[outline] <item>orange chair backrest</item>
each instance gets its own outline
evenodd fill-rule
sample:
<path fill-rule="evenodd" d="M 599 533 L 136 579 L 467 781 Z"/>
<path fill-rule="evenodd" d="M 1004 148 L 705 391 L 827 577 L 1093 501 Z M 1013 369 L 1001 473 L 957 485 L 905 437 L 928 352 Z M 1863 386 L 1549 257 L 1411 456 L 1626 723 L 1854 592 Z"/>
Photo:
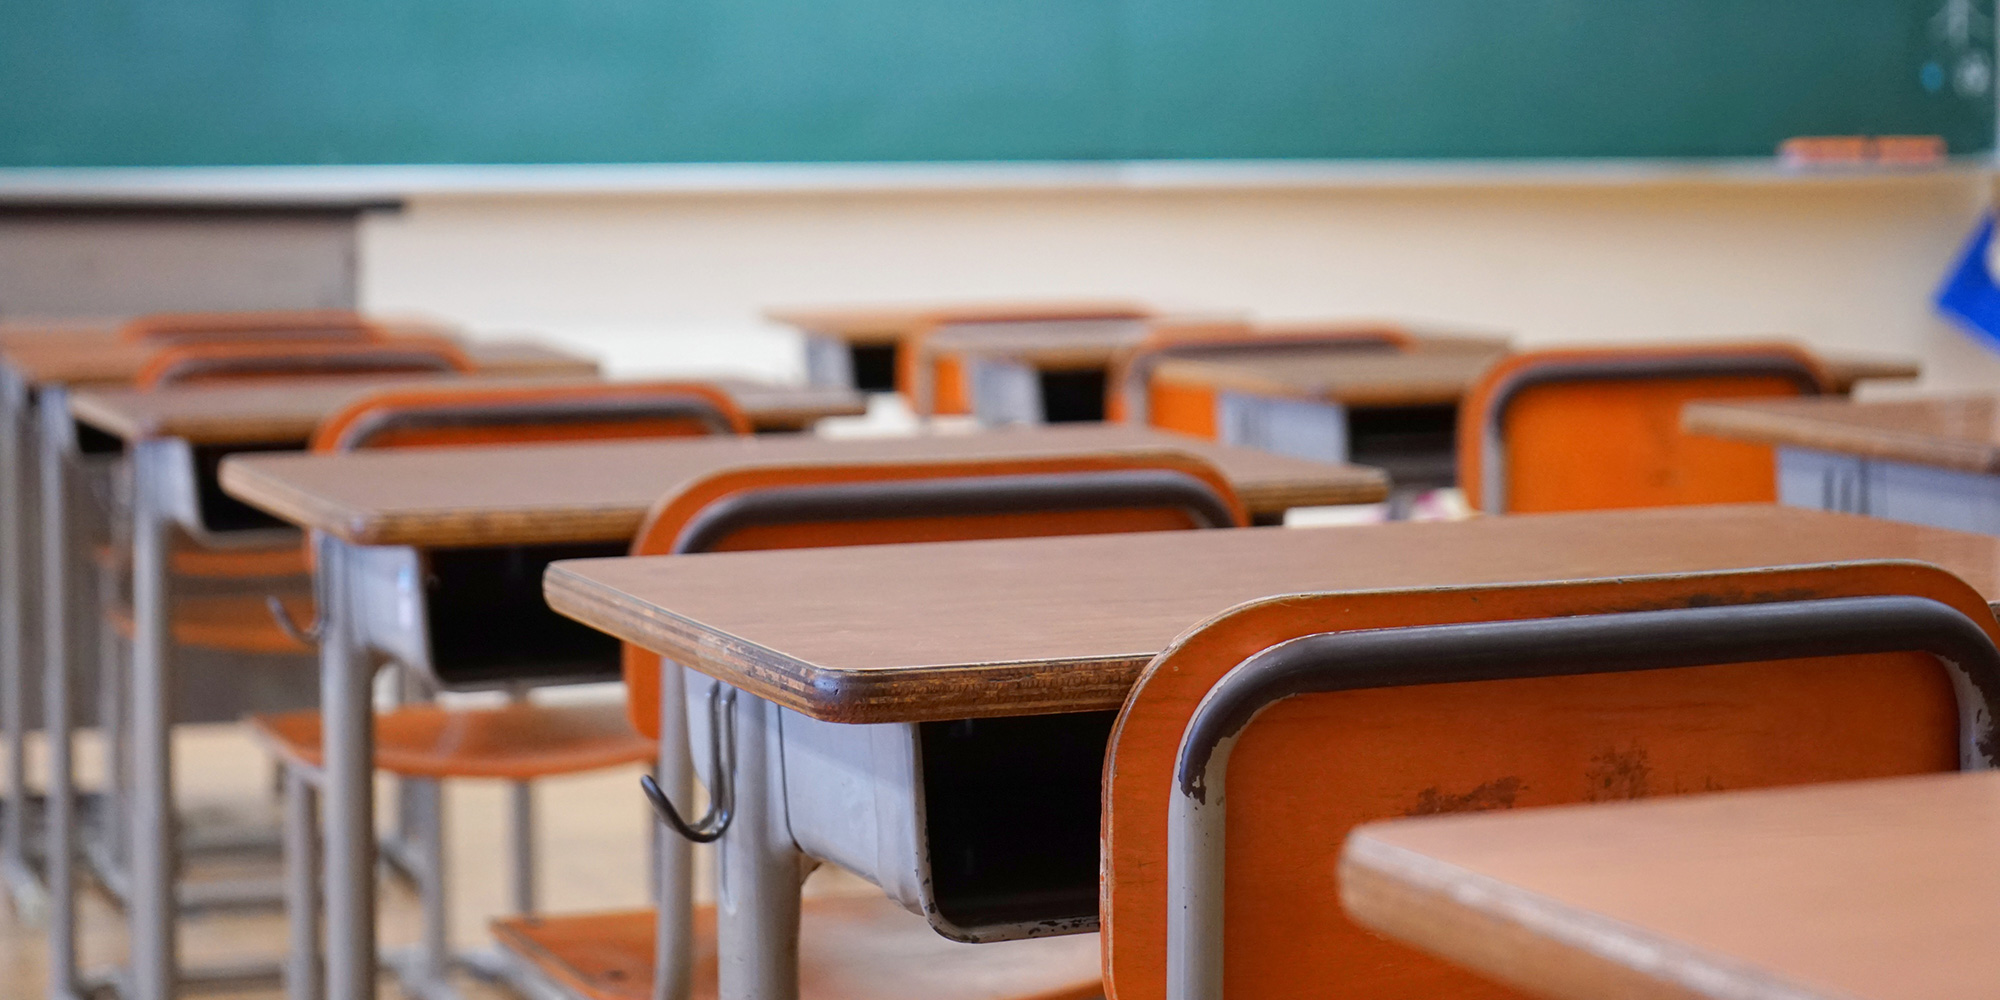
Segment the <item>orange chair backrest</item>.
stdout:
<path fill-rule="evenodd" d="M 402 338 L 384 342 L 336 341 L 199 343 L 168 348 L 151 358 L 136 375 L 134 384 L 143 389 L 200 383 L 239 382 L 301 377 L 412 373 L 466 373 L 474 367 L 455 343 L 439 338 Z"/>
<path fill-rule="evenodd" d="M 1398 351 L 1411 349 L 1415 341 L 1410 332 L 1389 324 L 1366 324 L 1257 328 L 1240 322 L 1157 327 L 1140 346 L 1114 362 L 1106 380 L 1106 421 L 1131 421 L 1212 439 L 1216 436 L 1213 391 L 1177 385 L 1156 385 L 1150 376 L 1161 360 L 1177 357 L 1234 356 L 1268 350 L 1293 350 L 1321 348 L 1331 351 L 1369 350 Z"/>
<path fill-rule="evenodd" d="M 1112 320 L 1143 320 L 1151 315 L 1149 310 L 1135 305 L 1114 303 L 1081 303 L 957 308 L 929 315 L 903 336 L 896 357 L 896 389 L 923 416 L 965 415 L 972 412 L 972 401 L 965 366 L 956 355 L 932 353 L 925 343 L 941 329 L 973 325 Z"/>
<path fill-rule="evenodd" d="M 721 433 L 750 434 L 752 426 L 730 396 L 708 384 L 684 382 L 553 384 L 549 385 L 468 386 L 427 384 L 386 390 L 356 400 L 320 422 L 309 447 L 316 452 L 336 452 L 367 448 L 435 447 L 692 436 Z"/>
<path fill-rule="evenodd" d="M 1634 671 L 1608 662 L 1594 672 L 1553 675 L 1536 665 L 1495 678 L 1401 685 L 1377 678 L 1373 686 L 1298 695 L 1271 704 L 1240 730 L 1226 760 L 1222 946 L 1224 994 L 1232 1000 L 1517 997 L 1516 993 L 1358 927 L 1340 909 L 1336 864 L 1347 831 L 1358 823 L 1402 816 L 1539 806 L 1943 771 L 1990 764 L 1990 722 L 1978 718 L 1963 732 L 1953 670 L 1929 653 L 1893 652 Z M 1241 605 L 1186 633 L 1148 666 L 1117 719 L 1105 768 L 1101 899 L 1107 994 L 1113 1000 L 1155 1000 L 1165 994 L 1170 877 L 1169 823 L 1181 740 L 1202 701 L 1239 664 L 1283 642 L 1317 634 L 1811 600 L 1907 594 L 1936 601 L 1968 619 L 1967 632 L 2000 638 L 1987 602 L 1967 584 L 1935 567 L 1905 561 L 1635 579 L 1283 597 Z M 1975 678 L 1963 688 L 1969 709 L 1985 709 L 1977 685 L 1995 680 Z"/>
<path fill-rule="evenodd" d="M 120 335 L 125 340 L 180 344 L 284 340 L 335 341 L 379 341 L 387 336 L 382 326 L 350 310 L 298 310 L 153 314 L 135 319 L 120 327 Z"/>
<path fill-rule="evenodd" d="M 1458 423 L 1458 481 L 1474 507 L 1494 514 L 1775 500 L 1775 458 L 1769 447 L 1686 434 L 1679 429 L 1682 405 L 1700 399 L 1818 394 L 1828 385 L 1813 356 L 1791 345 L 1776 343 L 1701 347 L 1544 350 L 1513 355 L 1490 368 L 1463 400 Z"/>
<path fill-rule="evenodd" d="M 943 516 L 927 511 L 896 508 L 893 501 L 838 519 L 819 516 L 744 525 L 721 536 L 704 535 L 696 550 L 705 552 L 826 547 L 1130 532 L 1247 525 L 1248 516 L 1227 479 L 1212 464 L 1192 455 L 1167 450 L 1048 457 L 842 464 L 752 466 L 709 475 L 672 492 L 655 507 L 632 546 L 632 555 L 657 555 L 688 551 L 695 534 L 724 505 L 784 491 L 875 485 L 890 489 L 946 480 L 958 483 L 990 481 L 996 490 L 1026 477 L 1066 477 L 1078 482 L 1119 473 L 1160 473 L 1189 482 L 1219 506 L 1218 523 L 1205 523 L 1177 503 L 1157 501 L 1127 507 L 1018 504 L 1013 509 Z M 650 737 L 658 734 L 659 656 L 627 644 L 624 655 L 625 678 L 635 726 Z"/>

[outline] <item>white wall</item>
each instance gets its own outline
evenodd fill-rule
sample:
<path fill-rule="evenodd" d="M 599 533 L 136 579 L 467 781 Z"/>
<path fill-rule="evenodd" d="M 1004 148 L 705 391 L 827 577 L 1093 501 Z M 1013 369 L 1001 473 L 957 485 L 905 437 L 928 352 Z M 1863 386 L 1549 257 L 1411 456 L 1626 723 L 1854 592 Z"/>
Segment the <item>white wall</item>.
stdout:
<path fill-rule="evenodd" d="M 1695 181 L 1586 186 L 1347 187 L 1316 190 L 568 196 L 415 199 L 404 214 L 372 216 L 363 224 L 361 297 L 367 309 L 432 311 L 490 331 L 536 331 L 607 355 L 616 371 L 739 371 L 781 376 L 797 373 L 796 343 L 757 320 L 766 305 L 897 300 L 1127 297 L 1194 310 L 1247 309 L 1275 319 L 1373 314 L 1514 331 L 1524 343 L 1786 335 L 1826 347 L 1919 356 L 1931 387 L 2000 386 L 2000 356 L 1989 355 L 1933 315 L 1928 298 L 1989 195 L 1984 178 L 1964 172 L 1835 180 Z"/>

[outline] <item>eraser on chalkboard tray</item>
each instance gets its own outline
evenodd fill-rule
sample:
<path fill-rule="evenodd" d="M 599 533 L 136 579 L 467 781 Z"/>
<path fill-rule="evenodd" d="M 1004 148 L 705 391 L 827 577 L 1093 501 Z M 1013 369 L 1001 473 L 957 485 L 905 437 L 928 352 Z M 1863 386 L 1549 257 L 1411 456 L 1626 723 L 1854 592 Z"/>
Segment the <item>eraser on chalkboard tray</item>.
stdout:
<path fill-rule="evenodd" d="M 1907 167 L 1936 165 L 1945 161 L 1947 149 L 1944 137 L 1933 135 L 1903 135 L 1881 136 L 1848 135 L 1844 136 L 1802 136 L 1785 140 L 1779 147 L 1778 156 L 1784 167 L 1799 169 L 1885 166 Z"/>

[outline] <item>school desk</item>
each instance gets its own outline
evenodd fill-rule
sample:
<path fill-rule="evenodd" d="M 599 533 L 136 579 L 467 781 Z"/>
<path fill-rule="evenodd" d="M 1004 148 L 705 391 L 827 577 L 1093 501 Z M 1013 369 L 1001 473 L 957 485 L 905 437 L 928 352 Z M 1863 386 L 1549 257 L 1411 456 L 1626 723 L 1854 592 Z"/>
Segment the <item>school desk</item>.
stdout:
<path fill-rule="evenodd" d="M 980 303 L 925 307 L 852 307 L 771 309 L 765 317 L 804 332 L 809 383 L 879 392 L 902 391 L 921 414 L 966 412 L 957 358 L 936 352 L 931 341 L 947 348 L 989 336 L 1023 334 L 1033 337 L 1132 338 L 1143 334 L 1151 310 L 1132 302 L 1069 302 Z"/>
<path fill-rule="evenodd" d="M 1841 511 L 1989 534 L 2000 533 L 2000 394 L 1860 403 L 1842 398 L 1694 403 L 1683 409 L 1683 427 L 1689 432 L 1777 446 L 1778 501 L 1791 505 Z"/>
<path fill-rule="evenodd" d="M 1386 469 L 1398 486 L 1424 490 L 1455 482 L 1454 431 L 1459 400 L 1483 371 L 1506 353 L 1504 346 L 1382 352 L 1330 351 L 1316 348 L 1274 349 L 1249 355 L 1208 358 L 1168 358 L 1154 366 L 1151 382 L 1153 401 L 1150 417 L 1154 425 L 1212 435 L 1218 440 L 1305 457 L 1365 461 Z"/>
<path fill-rule="evenodd" d="M 965 327 L 943 330 L 924 341 L 919 348 L 930 359 L 951 359 L 962 373 L 972 414 L 983 426 L 1104 420 L 1107 373 L 1116 358 L 1140 345 L 1148 334 L 1148 325 L 1140 321 L 1071 329 L 1051 327 L 988 331 Z"/>
<path fill-rule="evenodd" d="M 1165 359 L 1154 368 L 1155 425 L 1215 436 L 1218 440 L 1328 460 L 1361 462 L 1386 469 L 1397 483 L 1419 489 L 1454 484 L 1456 476 L 1454 434 L 1458 403 L 1468 389 L 1506 349 L 1470 341 L 1394 353 L 1310 350 L 1261 352 L 1253 356 Z M 1836 390 L 1845 395 L 1859 379 L 1915 378 L 1916 365 L 1893 359 L 1823 355 L 1816 358 Z"/>
<path fill-rule="evenodd" d="M 1988 862 L 2000 821 L 2000 773 L 1973 772 L 1375 823 L 1352 831 L 1340 866 L 1341 896 L 1350 915 L 1365 925 L 1535 995 L 1562 1000 L 1632 997 L 1725 1000 L 1947 1000 L 1992 995 L 2000 977 L 2000 950 L 1993 947 L 1994 928 L 2000 925 L 2000 869 Z"/>
<path fill-rule="evenodd" d="M 1186 629 L 1237 603 L 1279 594 L 1606 578 L 1882 558 L 1920 559 L 1956 572 L 1990 600 L 2000 596 L 2000 539 L 1767 504 L 1532 515 L 1443 523 L 1058 538 L 560 562 L 544 578 L 547 600 L 558 611 L 736 689 L 735 819 L 722 840 L 721 870 L 743 903 L 721 916 L 725 1000 L 783 1000 L 796 994 L 791 958 L 799 852 L 846 866 L 963 937 L 1090 930 L 1096 921 L 1100 757 L 1080 752 L 1062 766 L 1019 773 L 979 770 L 983 761 L 1007 761 L 1024 743 L 1103 748 L 1116 709 L 1147 662 Z M 979 823 L 938 822 L 918 788 L 978 787 L 1019 792 L 1026 781 L 1032 806 Z M 933 878 L 928 858 L 975 857 L 1016 873 L 1008 886 L 945 885 Z M 946 761 L 925 757 L 925 733 L 978 733 L 984 745 Z"/>
<path fill-rule="evenodd" d="M 491 563 L 491 553 L 520 553 L 526 572 L 514 574 L 538 608 L 540 566 L 564 555 L 622 553 L 656 500 L 681 484 L 722 469 L 760 462 L 873 462 L 961 456 L 1025 456 L 1118 450 L 1184 449 L 1216 463 L 1251 509 L 1270 517 L 1290 506 L 1376 501 L 1386 493 L 1386 479 L 1374 470 L 1293 459 L 1131 428 L 1096 425 L 955 435 L 835 440 L 791 436 L 312 455 L 242 455 L 223 463 L 221 485 L 237 499 L 316 533 L 321 622 L 321 681 L 327 768 L 324 784 L 328 997 L 348 1000 L 369 995 L 373 985 L 370 679 L 378 652 L 443 674 L 450 636 L 423 636 L 409 624 L 453 597 L 451 587 L 426 582 Z M 153 733 L 143 752 L 165 754 L 164 733 Z M 606 639 L 602 670 L 615 671 L 616 647 Z M 472 625 L 491 629 L 505 616 L 483 615 Z M 166 771 L 150 768 L 143 777 L 164 787 Z M 479 676 L 480 663 L 458 663 L 462 675 Z M 523 613 L 520 627 L 552 627 Z M 577 627 L 545 611 L 554 625 Z M 154 965 L 148 972 L 162 978 L 170 970 Z"/>
<path fill-rule="evenodd" d="M 301 449 L 321 419 L 363 394 L 412 381 L 410 377 L 385 376 L 287 380 L 283 383 L 172 387 L 145 392 L 124 388 L 70 390 L 46 383 L 40 390 L 39 476 L 42 496 L 61 496 L 71 473 L 62 453 L 77 427 L 107 455 L 126 448 L 134 470 L 134 622 L 132 735 L 135 745 L 151 747 L 166 739 L 171 729 L 167 700 L 173 689 L 164 670 L 167 645 L 162 538 L 167 526 L 239 540 L 290 527 L 224 496 L 214 478 L 222 456 L 239 450 Z M 174 902 L 167 824 L 172 802 L 156 780 L 165 761 L 141 751 L 128 813 L 136 840 L 127 879 L 135 929 L 135 965 L 157 974 L 172 946 L 160 944 L 159 927 L 170 928 Z M 857 394 L 839 390 L 775 387 L 740 381 L 720 383 L 760 424 L 790 431 L 820 416 L 853 413 L 861 406 Z M 44 699 L 54 719 L 67 717 L 55 708 L 69 703 L 68 673 L 55 667 L 69 658 L 64 646 L 48 641 L 55 623 L 73 621 L 72 596 L 55 548 L 48 550 L 41 575 Z M 74 977 L 69 852 L 57 851 L 46 866 L 52 942 L 57 942 L 55 975 Z M 47 824 L 51 844 L 73 844 L 76 821 L 67 796 L 52 795 Z M 41 504 L 41 539 L 66 539 L 71 529 L 63 503 Z M 65 740 L 55 739 L 49 759 L 49 787 L 69 788 L 71 764 Z"/>
<path fill-rule="evenodd" d="M 16 327 L 0 330 L 0 727 L 11 747 L 0 783 L 6 805 L 0 809 L 0 885 L 16 903 L 33 912 L 46 900 L 46 885 L 29 860 L 26 766 L 20 743 L 28 726 L 26 680 L 28 659 L 41 660 L 42 614 L 36 614 L 46 544 L 30 532 L 44 489 L 36 486 L 40 471 L 51 458 L 40 454 L 42 404 L 54 401 L 53 412 L 61 414 L 68 389 L 80 385 L 115 385 L 129 382 L 160 346 L 123 340 L 111 326 L 90 327 Z M 483 374 L 517 377 L 590 377 L 598 370 L 593 360 L 532 343 L 464 343 L 463 348 Z M 94 470 L 76 469 L 80 479 L 104 474 L 106 463 L 98 462 Z M 91 485 L 94 492 L 108 491 L 108 480 Z"/>

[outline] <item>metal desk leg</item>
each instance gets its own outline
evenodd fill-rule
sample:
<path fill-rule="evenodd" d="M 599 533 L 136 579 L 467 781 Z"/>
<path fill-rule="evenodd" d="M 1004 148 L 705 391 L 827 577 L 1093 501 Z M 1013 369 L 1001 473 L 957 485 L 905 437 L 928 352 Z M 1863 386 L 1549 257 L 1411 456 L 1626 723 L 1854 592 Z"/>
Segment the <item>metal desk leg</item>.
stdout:
<path fill-rule="evenodd" d="M 135 443 L 132 453 L 135 487 L 133 510 L 133 629 L 129 722 L 132 784 L 128 809 L 131 874 L 128 914 L 131 925 L 131 995 L 134 1000 L 171 1000 L 176 974 L 175 883 L 176 863 L 171 750 L 173 677 L 169 651 L 167 552 L 168 513 L 164 508 L 165 490 L 174 456 L 170 441 L 148 440 Z"/>
<path fill-rule="evenodd" d="M 662 825 L 654 824 L 658 864 L 656 898 L 655 985 L 653 1000 L 689 1000 L 693 982 L 693 844 Z M 656 779 L 674 804 L 692 801 L 692 779 L 684 676 L 678 664 L 662 659 L 660 667 L 660 714 Z"/>
<path fill-rule="evenodd" d="M 48 994 L 52 1000 L 76 997 L 78 981 L 73 863 L 76 853 L 75 801 L 73 795 L 69 641 L 69 573 L 70 563 L 65 444 L 71 431 L 65 393 L 53 389 L 45 394 L 39 412 L 39 466 L 42 557 L 43 723 L 48 745 L 44 863 L 44 877 L 48 892 Z"/>
<path fill-rule="evenodd" d="M 735 817 L 719 841 L 717 919 L 720 1000 L 799 1000 L 799 929 L 804 860 L 791 836 L 785 814 L 778 708 L 748 694 L 738 694 L 736 708 Z"/>
<path fill-rule="evenodd" d="M 28 544 L 23 515 L 27 505 L 28 438 L 32 433 L 29 392 L 17 373 L 9 369 L 0 372 L 0 727 L 6 742 L 4 808 L 0 808 L 0 878 L 18 912 L 33 916 L 43 905 L 42 887 L 27 858 L 27 832 L 31 805 L 26 780 L 27 693 L 24 636 Z"/>
<path fill-rule="evenodd" d="M 321 707 L 324 755 L 323 788 L 326 1000 L 363 1000 L 375 996 L 376 970 L 374 931 L 373 743 L 372 656 L 359 639 L 350 574 L 351 550 L 343 541 L 316 535 L 317 572 L 326 576 L 321 592 Z"/>

